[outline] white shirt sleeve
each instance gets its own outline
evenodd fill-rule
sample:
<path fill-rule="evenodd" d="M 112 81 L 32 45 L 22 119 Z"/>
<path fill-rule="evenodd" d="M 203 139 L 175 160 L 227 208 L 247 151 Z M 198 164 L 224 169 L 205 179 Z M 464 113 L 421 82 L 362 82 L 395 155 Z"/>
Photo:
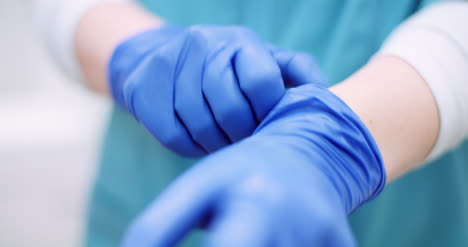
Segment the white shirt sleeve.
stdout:
<path fill-rule="evenodd" d="M 438 106 L 440 118 L 440 128 L 438 140 L 427 160 L 433 160 L 456 146 L 468 136 L 468 2 L 447 2 L 432 5 L 406 21 L 391 34 L 377 55 L 392 55 L 402 58 L 417 70 L 431 89 Z M 75 79 L 81 79 L 81 74 L 74 51 L 74 34 L 81 18 L 88 9 L 98 4 L 109 2 L 128 2 L 133 0 L 36 0 L 34 8 L 37 23 L 47 46 L 62 68 Z"/>
<path fill-rule="evenodd" d="M 46 46 L 54 58 L 66 73 L 70 75 L 73 79 L 80 80 L 82 77 L 75 53 L 74 44 L 74 38 L 75 32 L 81 18 L 86 12 L 90 8 L 102 3 L 111 2 L 128 2 L 133 0 L 35 0 L 33 8 L 33 13 L 35 22 L 38 26 L 42 37 Z"/>
<path fill-rule="evenodd" d="M 404 60 L 416 69 L 431 89 L 439 110 L 440 122 L 440 127 L 438 139 L 426 161 L 433 160 L 460 144 L 468 135 L 468 2 L 446 2 L 432 5 L 409 19 L 394 31 L 387 40 L 377 55 L 391 55 L 396 56 Z"/>

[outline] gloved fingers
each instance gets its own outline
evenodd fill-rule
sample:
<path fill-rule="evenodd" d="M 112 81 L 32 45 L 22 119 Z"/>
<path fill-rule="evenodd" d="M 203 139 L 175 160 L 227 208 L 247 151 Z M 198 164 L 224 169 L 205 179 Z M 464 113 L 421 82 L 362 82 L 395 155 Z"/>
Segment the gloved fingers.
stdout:
<path fill-rule="evenodd" d="M 302 52 L 294 52 L 278 48 L 270 44 L 268 47 L 271 53 L 280 67 L 283 78 L 287 87 L 294 87 L 310 83 L 312 83 L 324 86 L 325 84 L 325 80 L 323 77 L 318 64 L 314 58 L 310 55 L 306 53 Z"/>
<path fill-rule="evenodd" d="M 273 243 L 273 233 L 276 226 L 273 221 L 270 212 L 267 208 L 262 208 L 263 204 L 251 199 L 244 200 L 242 199 L 238 199 L 234 200 L 230 200 L 220 211 L 215 214 L 215 219 L 212 225 L 206 240 L 205 247 L 216 247 L 220 246 L 227 247 L 235 247 L 239 246 L 248 247 L 270 247 Z"/>
<path fill-rule="evenodd" d="M 202 85 L 205 97 L 208 102 L 216 121 L 225 134 L 229 138 L 232 143 L 251 135 L 257 125 L 254 114 L 249 104 L 249 101 L 245 98 L 240 89 L 231 61 L 232 57 L 236 52 L 236 47 L 232 46 L 226 46 L 220 48 L 216 53 L 211 55 L 206 62 Z"/>
<path fill-rule="evenodd" d="M 217 180 L 216 173 L 201 167 L 195 166 L 180 177 L 172 184 L 132 223 L 125 235 L 122 247 L 132 247 L 136 246 L 145 247 L 161 247 L 174 246 L 188 233 L 199 225 L 202 219 L 207 216 L 214 200 L 222 185 L 223 180 Z"/>
<path fill-rule="evenodd" d="M 269 52 L 261 45 L 252 44 L 247 46 L 243 46 L 236 55 L 234 59 L 235 72 L 239 82 L 240 87 L 243 93 L 247 98 L 255 113 L 257 121 L 261 122 L 271 110 L 278 102 L 285 93 L 285 86 L 281 74 L 281 72 L 275 60 Z"/>
<path fill-rule="evenodd" d="M 176 152 L 181 155 L 191 157 L 198 157 L 207 154 L 201 147 L 192 140 L 188 132 L 175 114 L 173 107 L 174 88 L 172 83 L 173 79 L 173 73 L 159 73 L 159 71 L 169 71 L 173 70 L 174 64 L 173 58 L 177 55 L 172 51 L 163 47 L 155 54 L 145 60 L 138 69 L 130 77 L 127 86 L 125 98 L 130 110 L 138 121 L 142 123 L 149 132 L 166 147 Z"/>
<path fill-rule="evenodd" d="M 213 152 L 229 144 L 229 141 L 217 124 L 205 99 L 202 90 L 202 77 L 205 58 L 208 51 L 206 47 L 205 40 L 195 34 L 191 34 L 184 43 L 184 47 L 181 48 L 181 54 L 179 54 L 179 73 L 175 75 L 175 96 L 174 108 L 176 112 L 186 128 L 190 132 L 191 138 L 208 152 Z"/>

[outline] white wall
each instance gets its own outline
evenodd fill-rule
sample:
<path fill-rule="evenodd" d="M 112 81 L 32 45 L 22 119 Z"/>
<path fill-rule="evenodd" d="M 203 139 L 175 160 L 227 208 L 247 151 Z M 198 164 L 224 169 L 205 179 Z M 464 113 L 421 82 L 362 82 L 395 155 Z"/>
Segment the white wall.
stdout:
<path fill-rule="evenodd" d="M 105 99 L 92 95 L 76 83 L 68 81 L 63 75 L 59 73 L 44 51 L 28 16 L 30 4 L 28 0 L 0 0 L 0 195 L 0 246 L 45 246 L 49 247 L 60 246 L 79 246 L 84 217 L 86 196 L 95 170 L 95 162 L 99 146 L 99 142 L 108 112 L 108 103 Z"/>

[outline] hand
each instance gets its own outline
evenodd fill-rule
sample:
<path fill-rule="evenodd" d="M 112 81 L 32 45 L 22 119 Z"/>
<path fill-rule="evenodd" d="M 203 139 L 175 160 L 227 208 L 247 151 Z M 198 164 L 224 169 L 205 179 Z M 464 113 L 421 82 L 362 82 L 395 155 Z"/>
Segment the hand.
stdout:
<path fill-rule="evenodd" d="M 385 183 L 385 172 L 379 150 L 367 129 L 354 113 L 337 97 L 325 88 L 311 84 L 290 90 L 259 127 L 254 135 L 242 141 L 205 158 L 176 180 L 133 224 L 126 236 L 122 246 L 161 247 L 174 246 L 184 235 L 207 219 L 209 231 L 205 246 L 246 246 L 250 247 L 293 246 L 344 247 L 356 245 L 347 222 L 347 215 L 361 205 L 379 194 Z"/>
<path fill-rule="evenodd" d="M 112 93 L 117 103 L 129 111 L 166 147 L 184 156 L 198 156 L 215 151 L 229 144 L 240 140 L 252 134 L 258 124 L 278 102 L 285 93 L 285 86 L 297 86 L 299 81 L 305 83 L 322 81 L 314 60 L 306 54 L 284 51 L 264 43 L 251 31 L 245 28 L 235 27 L 196 26 L 185 29 L 167 26 L 140 34 L 123 43 L 116 49 L 109 65 L 109 79 Z"/>

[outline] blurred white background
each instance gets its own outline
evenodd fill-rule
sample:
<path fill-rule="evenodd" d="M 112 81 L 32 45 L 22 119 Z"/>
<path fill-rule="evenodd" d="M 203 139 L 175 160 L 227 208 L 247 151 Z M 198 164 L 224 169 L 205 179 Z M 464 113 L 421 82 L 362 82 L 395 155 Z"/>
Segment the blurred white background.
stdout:
<path fill-rule="evenodd" d="M 21 246 L 48 246 L 79 246 L 83 227 L 87 194 L 93 179 L 102 132 L 108 112 L 108 102 L 104 99 L 88 92 L 76 82 L 72 82 L 59 72 L 41 45 L 30 16 L 30 0 L 0 0 L 0 171 L 0 246 L 16 247 Z"/>

